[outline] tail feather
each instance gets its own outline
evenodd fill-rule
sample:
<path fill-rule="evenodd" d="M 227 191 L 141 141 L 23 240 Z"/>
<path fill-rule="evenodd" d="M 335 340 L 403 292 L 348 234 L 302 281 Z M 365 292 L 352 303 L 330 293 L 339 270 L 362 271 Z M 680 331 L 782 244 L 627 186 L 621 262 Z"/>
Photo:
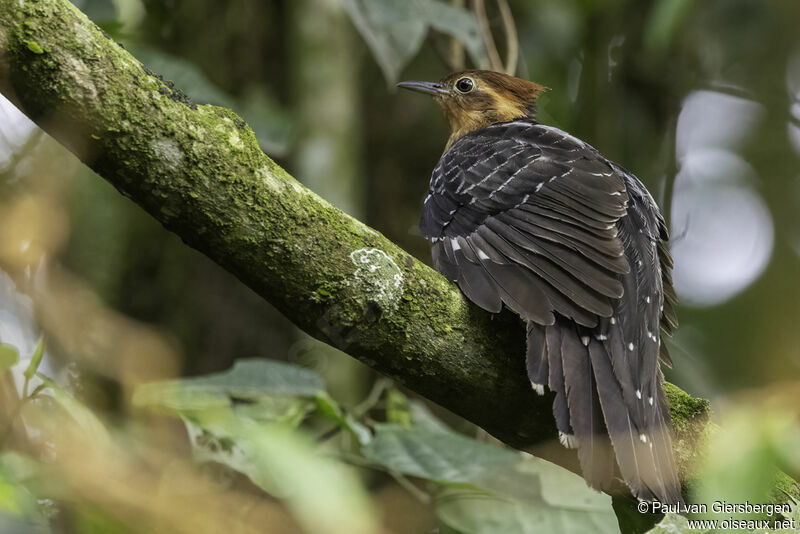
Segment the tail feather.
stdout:
<path fill-rule="evenodd" d="M 659 462 L 659 472 L 664 475 L 665 493 L 663 502 L 676 503 L 681 503 L 680 481 L 674 459 L 670 429 L 670 414 L 663 388 L 659 386 L 656 390 L 656 398 L 654 404 L 657 415 L 656 420 L 658 424 L 652 429 L 653 437 L 654 453 Z M 661 373 L 659 373 L 659 382 L 661 382 Z"/>
<path fill-rule="evenodd" d="M 614 477 L 614 458 L 604 422 L 591 362 L 588 351 L 588 345 L 595 342 L 588 335 L 580 336 L 576 328 L 564 327 L 562 331 L 561 355 L 571 424 L 577 439 L 579 459 L 584 476 L 589 485 L 599 490 L 611 489 Z"/>
<path fill-rule="evenodd" d="M 539 395 L 544 395 L 544 386 L 548 384 L 549 376 L 549 369 L 546 345 L 545 328 L 533 322 L 527 323 L 527 341 L 526 362 L 528 375 L 532 385 Z"/>
<path fill-rule="evenodd" d="M 561 328 L 557 326 L 546 328 L 546 347 L 549 370 L 548 379 L 548 388 L 555 393 L 553 408 L 554 415 L 557 428 L 563 441 L 569 442 L 569 437 L 573 435 L 572 428 L 570 424 L 570 416 L 562 367 L 561 350 Z"/>
<path fill-rule="evenodd" d="M 648 428 L 635 424 L 632 416 L 634 412 L 626 402 L 611 363 L 611 358 L 605 345 L 597 342 L 591 342 L 589 350 L 604 418 L 622 476 L 634 495 L 642 499 L 674 504 L 680 502 L 680 484 L 675 473 L 668 423 L 655 399 L 652 406 L 646 403 L 656 415 L 654 425 Z"/>

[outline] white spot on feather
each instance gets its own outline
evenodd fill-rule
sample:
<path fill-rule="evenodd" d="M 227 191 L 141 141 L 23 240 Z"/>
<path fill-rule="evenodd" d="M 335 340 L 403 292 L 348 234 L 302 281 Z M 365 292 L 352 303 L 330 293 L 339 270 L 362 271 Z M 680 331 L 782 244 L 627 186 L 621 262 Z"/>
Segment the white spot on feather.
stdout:
<path fill-rule="evenodd" d="M 654 405 L 654 401 L 653 397 L 648 397 L 648 401 L 649 405 L 653 406 Z"/>
<path fill-rule="evenodd" d="M 461 249 L 461 247 L 456 238 L 451 238 L 451 244 L 453 251 L 457 251 Z"/>
<path fill-rule="evenodd" d="M 636 397 L 639 399 L 643 398 L 642 397 L 642 394 L 640 389 L 639 391 L 638 388 L 635 392 Z"/>
<path fill-rule="evenodd" d="M 577 448 L 577 440 L 573 434 L 567 434 L 563 432 L 559 431 L 559 440 L 561 444 L 565 447 L 569 449 L 573 449 Z"/>
<path fill-rule="evenodd" d="M 647 443 L 647 436 L 644 434 L 640 434 L 639 438 L 643 443 Z"/>
<path fill-rule="evenodd" d="M 634 349 L 634 344 L 631 342 L 629 342 L 627 346 L 628 348 L 628 350 L 633 351 Z"/>
<path fill-rule="evenodd" d="M 544 395 L 545 391 L 544 392 L 544 387 L 542 384 L 538 384 L 532 381 L 531 380 L 531 385 L 533 390 L 540 396 Z"/>
<path fill-rule="evenodd" d="M 588 346 L 590 340 L 589 336 L 583 336 L 582 335 L 581 340 L 584 346 Z"/>

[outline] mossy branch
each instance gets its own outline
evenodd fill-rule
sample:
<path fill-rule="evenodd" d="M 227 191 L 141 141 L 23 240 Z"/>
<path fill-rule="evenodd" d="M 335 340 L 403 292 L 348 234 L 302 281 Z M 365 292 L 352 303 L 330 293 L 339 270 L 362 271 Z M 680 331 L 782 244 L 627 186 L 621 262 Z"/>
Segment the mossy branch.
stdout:
<path fill-rule="evenodd" d="M 508 312 L 492 317 L 467 302 L 456 287 L 377 232 L 335 208 L 297 182 L 260 150 L 252 131 L 239 116 L 224 108 L 194 104 L 179 91 L 155 76 L 90 21 L 67 0 L 0 0 L 0 91 L 21 110 L 100 175 L 180 237 L 237 276 L 308 333 L 340 349 L 431 400 L 468 419 L 511 446 L 534 453 L 577 471 L 575 453 L 548 446 L 556 436 L 549 397 L 539 398 L 531 391 L 524 368 L 524 330 L 519 320 Z M 709 410 L 707 402 L 693 398 L 673 385 L 667 389 L 676 435 L 676 452 L 683 479 L 690 480 L 690 467 L 702 451 Z"/>

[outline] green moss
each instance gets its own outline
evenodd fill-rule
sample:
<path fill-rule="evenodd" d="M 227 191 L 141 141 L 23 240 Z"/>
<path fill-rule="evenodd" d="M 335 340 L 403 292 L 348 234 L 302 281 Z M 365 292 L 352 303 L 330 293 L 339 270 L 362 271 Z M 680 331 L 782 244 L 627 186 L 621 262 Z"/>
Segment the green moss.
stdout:
<path fill-rule="evenodd" d="M 26 40 L 25 43 L 28 50 L 36 54 L 44 54 L 45 50 L 35 41 L 31 40 Z"/>
<path fill-rule="evenodd" d="M 694 398 L 678 387 L 670 383 L 665 382 L 664 386 L 669 405 L 671 418 L 676 431 L 680 432 L 686 424 L 706 421 L 710 414 L 710 404 L 708 400 L 700 398 Z"/>

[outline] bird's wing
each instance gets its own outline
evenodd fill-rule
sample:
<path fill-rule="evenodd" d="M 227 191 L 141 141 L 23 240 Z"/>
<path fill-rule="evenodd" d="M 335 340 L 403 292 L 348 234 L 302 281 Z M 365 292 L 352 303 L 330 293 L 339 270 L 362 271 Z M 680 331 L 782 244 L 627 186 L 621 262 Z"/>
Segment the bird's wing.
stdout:
<path fill-rule="evenodd" d="M 598 317 L 609 317 L 613 310 L 613 301 L 622 295 L 623 288 L 618 276 L 630 270 L 615 223 L 626 213 L 627 195 L 624 179 L 593 149 L 579 140 L 555 128 L 524 121 L 516 121 L 492 126 L 462 137 L 443 156 L 433 173 L 429 194 L 425 201 L 420 225 L 423 235 L 432 241 L 434 266 L 457 284 L 471 300 L 487 311 L 499 312 L 503 303 L 526 319 L 542 325 L 554 324 L 554 311 L 584 326 L 596 326 Z"/>

